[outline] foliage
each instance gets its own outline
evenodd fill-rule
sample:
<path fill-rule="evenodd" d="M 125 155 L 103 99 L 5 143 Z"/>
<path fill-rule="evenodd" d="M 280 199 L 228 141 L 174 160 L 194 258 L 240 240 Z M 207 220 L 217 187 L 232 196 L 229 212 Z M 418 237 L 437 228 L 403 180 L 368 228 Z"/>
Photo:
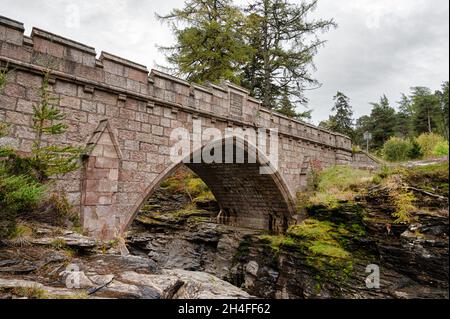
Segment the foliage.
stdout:
<path fill-rule="evenodd" d="M 354 134 L 353 123 L 353 112 L 352 108 L 350 104 L 350 99 L 346 95 L 341 92 L 337 92 L 336 96 L 334 98 L 335 104 L 332 109 L 333 112 L 336 112 L 335 115 L 330 116 L 328 121 L 324 122 L 320 126 L 327 128 L 326 129 L 346 135 L 352 138 Z"/>
<path fill-rule="evenodd" d="M 57 99 L 51 96 L 48 83 L 50 74 L 48 71 L 45 75 L 43 83 L 39 90 L 39 95 L 40 99 L 39 103 L 33 106 L 33 128 L 36 133 L 36 138 L 34 142 L 32 151 L 34 156 L 35 165 L 41 173 L 42 180 L 55 175 L 68 173 L 77 169 L 79 165 L 78 161 L 84 150 L 83 148 L 68 146 L 44 145 L 44 138 L 48 135 L 60 135 L 66 132 L 68 127 L 64 122 L 65 116 L 56 105 Z"/>
<path fill-rule="evenodd" d="M 319 186 L 320 179 L 320 175 L 323 170 L 322 164 L 320 160 L 314 159 L 310 161 L 310 172 L 308 178 L 308 184 L 313 190 L 317 190 Z"/>
<path fill-rule="evenodd" d="M 161 185 L 161 187 L 170 192 L 175 193 L 183 193 L 187 195 L 190 199 L 192 203 L 199 201 L 203 201 L 214 200 L 214 196 L 205 183 L 197 176 L 191 172 L 184 169 L 180 169 L 173 175 L 164 181 Z"/>
<path fill-rule="evenodd" d="M 311 119 L 311 116 L 312 110 L 305 111 L 301 112 L 298 112 L 296 107 L 290 100 L 288 92 L 285 91 L 283 94 L 279 104 L 276 108 L 277 112 L 288 117 L 296 119 L 301 120 Z"/>
<path fill-rule="evenodd" d="M 318 181 L 316 192 L 309 199 L 309 205 L 324 205 L 330 208 L 337 206 L 340 201 L 348 201 L 353 200 L 357 192 L 356 188 L 367 183 L 372 182 L 373 178 L 371 173 L 365 170 L 354 169 L 346 166 L 334 166 L 336 167 L 331 167 L 324 170 L 318 175 Z"/>
<path fill-rule="evenodd" d="M 408 158 L 413 160 L 417 159 L 421 159 L 424 155 L 424 154 L 420 145 L 415 138 L 411 143 L 411 147 L 408 153 Z"/>
<path fill-rule="evenodd" d="M 239 84 L 243 65 L 249 60 L 251 49 L 244 41 L 242 29 L 244 22 L 244 15 L 234 6 L 230 0 L 188 0 L 183 9 L 175 9 L 166 16 L 158 16 L 161 21 L 168 22 L 171 26 L 177 42 L 175 46 L 161 48 L 167 55 L 168 62 L 177 67 L 178 74 L 183 75 L 189 80 L 199 83 L 212 82 L 218 83 L 222 80 L 229 80 Z"/>
<path fill-rule="evenodd" d="M 383 146 L 383 154 L 385 159 L 392 162 L 397 162 L 407 160 L 409 156 L 412 149 L 412 145 L 410 141 L 395 137 L 391 137 Z"/>
<path fill-rule="evenodd" d="M 318 38 L 318 34 L 336 25 L 333 20 L 307 19 L 317 5 L 317 0 L 305 1 L 299 4 L 284 0 L 257 0 L 241 9 L 234 6 L 231 0 L 188 0 L 182 9 L 174 9 L 170 14 L 158 17 L 163 21 L 170 23 L 177 42 L 173 47 L 163 47 L 169 63 L 176 68 L 176 73 L 185 76 L 188 80 L 200 83 L 211 82 L 219 82 L 224 79 L 244 86 L 251 91 L 251 95 L 262 100 L 265 107 L 277 110 L 288 116 L 299 118 L 308 118 L 311 112 L 297 112 L 296 107 L 306 104 L 304 90 L 310 87 L 316 87 L 319 83 L 311 77 L 310 72 L 314 69 L 313 58 L 324 42 Z"/>
<path fill-rule="evenodd" d="M 278 109 L 282 99 L 287 97 L 293 105 L 306 104 L 306 99 L 303 94 L 305 89 L 318 84 L 310 75 L 310 71 L 313 66 L 313 58 L 324 42 L 318 38 L 318 33 L 325 32 L 336 25 L 333 20 L 315 19 L 307 19 L 317 5 L 317 0 L 311 1 L 305 1 L 298 4 L 290 1 L 270 0 L 257 0 L 248 5 L 245 12 L 252 21 L 252 28 L 248 28 L 248 40 L 255 52 L 250 63 L 245 68 L 245 79 L 243 84 L 248 87 L 254 96 L 262 100 L 264 106 L 273 109 Z"/>
<path fill-rule="evenodd" d="M 390 171 L 388 175 L 382 180 L 382 184 L 384 188 L 388 190 L 389 198 L 393 204 L 395 209 L 391 216 L 396 217 L 395 223 L 401 224 L 406 223 L 411 223 L 415 218 L 413 214 L 417 211 L 417 209 L 414 204 L 416 200 L 415 195 L 405 187 L 404 180 L 408 173 L 408 170 L 403 168 L 397 168 Z"/>
<path fill-rule="evenodd" d="M 422 157 L 418 147 L 414 145 L 414 139 L 418 136 L 425 133 L 432 133 L 443 136 L 447 141 L 449 136 L 448 125 L 448 116 L 449 82 L 447 81 L 442 84 L 441 89 L 433 93 L 429 88 L 423 87 L 412 87 L 409 95 L 403 94 L 398 104 L 398 112 L 394 109 L 390 107 L 386 97 L 384 95 L 379 103 L 372 103 L 373 107 L 371 114 L 363 116 L 356 120 L 355 138 L 355 142 L 360 145 L 366 145 L 362 135 L 367 131 L 373 134 L 373 139 L 370 144 L 372 150 L 378 151 L 389 138 L 393 136 L 411 140 L 415 149 L 415 153 L 410 154 L 409 158 L 414 159 Z M 431 150 L 427 150 L 424 155 L 429 156 Z"/>
<path fill-rule="evenodd" d="M 417 142 L 420 146 L 423 152 L 425 157 L 433 157 L 435 152 L 435 150 L 438 145 L 446 142 L 444 138 L 441 136 L 437 134 L 433 133 L 423 133 L 417 138 Z"/>
<path fill-rule="evenodd" d="M 370 132 L 372 132 L 372 146 L 375 148 L 380 148 L 390 137 L 394 135 L 396 122 L 395 117 L 395 110 L 391 107 L 389 102 L 385 95 L 381 98 L 379 103 L 372 103 L 373 109 L 372 108 L 371 118 L 372 122 Z"/>
<path fill-rule="evenodd" d="M 37 205 L 42 197 L 44 190 L 44 186 L 25 175 L 12 175 L 4 164 L 5 163 L 0 163 L 0 207 L 2 207 L 0 212 L 1 216 L 0 221 L 0 238 L 8 237 L 14 234 L 14 232 L 18 215 L 31 210 Z"/>
<path fill-rule="evenodd" d="M 394 198 L 394 202 L 396 206 L 396 211 L 392 216 L 397 218 L 395 222 L 398 223 L 410 223 L 413 219 L 412 213 L 416 210 L 416 208 L 413 203 L 416 198 L 412 192 L 398 192 L 397 190 L 393 190 L 389 193 L 391 197 Z"/>
<path fill-rule="evenodd" d="M 432 93 L 430 89 L 425 87 L 413 87 L 412 90 L 412 107 L 414 111 L 413 118 L 413 122 L 414 128 L 417 134 L 420 134 L 426 132 L 431 133 L 437 131 L 439 123 L 438 122 L 437 117 L 439 113 L 439 97 Z"/>
<path fill-rule="evenodd" d="M 442 141 L 438 143 L 437 144 L 433 151 L 433 155 L 436 156 L 442 156 L 449 155 L 449 145 L 448 141 Z"/>
<path fill-rule="evenodd" d="M 43 84 L 39 90 L 40 102 L 34 106 L 33 121 L 33 127 L 36 132 L 36 138 L 33 145 L 31 157 L 21 157 L 14 149 L 7 147 L 0 147 L 0 208 L 0 238 L 11 237 L 21 237 L 20 227 L 16 227 L 18 218 L 37 218 L 41 217 L 36 211 L 46 212 L 39 204 L 43 205 L 44 192 L 47 188 L 44 183 L 46 179 L 56 174 L 67 173 L 77 168 L 77 161 L 83 149 L 67 146 L 59 147 L 51 144 L 44 138 L 48 135 L 56 135 L 63 134 L 68 128 L 62 121 L 66 118 L 54 104 L 55 100 L 51 95 L 48 84 L 49 73 L 45 73 Z M 48 219 L 53 222 L 60 220 L 70 206 L 68 202 L 51 195 L 46 206 L 47 212 L 52 207 L 54 208 Z M 0 129 L 0 137 L 8 136 L 8 125 L 1 124 Z M 2 73 L 0 84 L 4 85 L 6 78 Z"/>

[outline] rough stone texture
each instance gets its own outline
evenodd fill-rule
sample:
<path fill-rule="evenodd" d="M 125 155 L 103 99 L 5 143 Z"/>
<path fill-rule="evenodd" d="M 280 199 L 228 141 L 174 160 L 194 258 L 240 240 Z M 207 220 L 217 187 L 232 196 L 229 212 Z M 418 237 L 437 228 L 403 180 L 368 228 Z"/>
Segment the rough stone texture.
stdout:
<path fill-rule="evenodd" d="M 225 281 L 219 279 L 213 275 L 202 272 L 193 272 L 177 269 L 172 270 L 163 270 L 163 274 L 179 278 L 184 284 L 176 293 L 173 299 L 248 299 L 252 297 L 249 294 Z"/>
<path fill-rule="evenodd" d="M 247 91 L 230 83 L 206 86 L 195 85 L 154 70 L 149 73 L 146 67 L 104 52 L 97 61 L 95 48 L 34 28 L 30 38 L 23 35 L 23 24 L 0 16 L 0 66 L 8 65 L 13 71 L 6 89 L 0 97 L 0 120 L 12 124 L 12 142 L 23 152 L 29 152 L 33 141 L 31 113 L 32 104 L 38 102 L 37 88 L 41 85 L 44 71 L 51 64 L 52 94 L 60 99 L 59 105 L 67 115 L 68 132 L 51 142 L 81 146 L 89 145 L 93 148 L 80 171 L 65 176 L 60 182 L 72 203 L 79 208 L 85 229 L 91 234 L 103 239 L 109 239 L 123 232 L 131 222 L 139 208 L 162 180 L 179 164 L 170 162 L 170 148 L 178 141 L 170 140 L 170 133 L 180 126 L 193 132 L 193 120 L 200 119 L 204 128 L 217 128 L 223 133 L 230 128 L 278 128 L 280 139 L 277 174 L 255 177 L 256 167 L 243 164 L 239 167 L 215 167 L 204 165 L 193 167 L 207 182 L 217 196 L 227 218 L 232 222 L 265 229 L 271 227 L 275 230 L 285 227 L 285 216 L 292 213 L 293 195 L 305 185 L 309 159 L 318 159 L 326 166 L 351 163 L 351 142 L 349 138 L 302 122 L 290 119 L 261 107 L 261 103 L 251 98 Z M 246 215 L 250 206 L 261 208 L 259 215 Z"/>

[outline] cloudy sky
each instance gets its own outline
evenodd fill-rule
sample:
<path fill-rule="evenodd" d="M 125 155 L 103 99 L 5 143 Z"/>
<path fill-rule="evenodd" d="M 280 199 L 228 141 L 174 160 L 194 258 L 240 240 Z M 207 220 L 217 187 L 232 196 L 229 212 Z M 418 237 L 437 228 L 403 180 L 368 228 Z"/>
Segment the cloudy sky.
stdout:
<path fill-rule="evenodd" d="M 411 86 L 428 86 L 434 90 L 439 88 L 441 83 L 449 78 L 449 0 L 319 0 L 319 6 L 313 16 L 334 19 L 340 27 L 322 36 L 329 42 L 320 51 L 315 61 L 317 67 L 316 78 L 323 84 L 321 88 L 308 93 L 315 123 L 327 118 L 332 106 L 332 98 L 338 90 L 350 96 L 356 117 L 370 112 L 369 102 L 377 101 L 382 94 L 386 94 L 392 102 L 398 101 L 401 92 L 407 93 Z M 158 50 L 157 45 L 166 45 L 174 41 L 169 29 L 156 20 L 154 12 L 167 13 L 171 8 L 183 6 L 183 0 L 80 0 L 76 1 L 64 0 L 1 0 L 0 14 L 25 23 L 26 33 L 30 33 L 33 26 L 41 28 L 95 47 L 98 54 L 103 50 L 124 57 L 152 68 L 157 64 L 164 64 L 164 58 Z M 236 0 L 236 3 L 244 4 L 251 0 Z"/>

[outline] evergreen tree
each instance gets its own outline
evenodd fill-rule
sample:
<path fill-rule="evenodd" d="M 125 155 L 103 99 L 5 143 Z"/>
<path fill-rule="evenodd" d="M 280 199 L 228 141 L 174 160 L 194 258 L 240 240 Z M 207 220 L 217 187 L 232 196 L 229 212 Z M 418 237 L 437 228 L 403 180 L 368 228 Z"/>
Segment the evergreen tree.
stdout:
<path fill-rule="evenodd" d="M 169 63 L 175 66 L 178 75 L 185 77 L 187 80 L 199 83 L 212 82 L 219 82 L 223 80 L 229 80 L 235 83 L 240 84 L 242 68 L 250 59 L 251 49 L 245 42 L 242 29 L 244 22 L 244 17 L 238 8 L 234 7 L 231 0 L 188 0 L 183 9 L 174 9 L 170 14 L 157 17 L 170 24 L 176 37 L 176 46 L 161 48 L 166 54 Z"/>
<path fill-rule="evenodd" d="M 436 132 L 438 129 L 438 125 L 439 123 L 437 119 L 439 115 L 439 99 L 436 95 L 432 93 L 430 89 L 425 87 L 413 87 L 412 90 L 411 101 L 412 99 L 412 106 L 414 113 L 413 122 L 415 131 L 417 135 L 428 132 L 429 133 Z"/>
<path fill-rule="evenodd" d="M 436 94 L 438 96 L 440 104 L 440 114 L 441 120 L 443 127 L 442 132 L 443 130 L 443 134 L 448 141 L 449 137 L 449 81 L 445 81 L 442 85 L 441 91 L 437 91 Z"/>
<path fill-rule="evenodd" d="M 312 110 L 310 110 L 302 112 L 297 112 L 296 108 L 292 103 L 287 92 L 284 92 L 279 105 L 276 110 L 279 113 L 291 118 L 302 120 L 309 119 L 307 120 L 311 119 L 311 116 Z"/>
<path fill-rule="evenodd" d="M 341 133 L 350 137 L 354 138 L 353 119 L 353 112 L 352 108 L 350 104 L 350 99 L 346 95 L 341 92 L 337 92 L 337 93 L 334 97 L 335 104 L 331 110 L 336 114 L 330 117 L 328 125 L 330 130 Z"/>
<path fill-rule="evenodd" d="M 358 145 L 365 149 L 366 143 L 364 139 L 364 133 L 367 132 L 371 131 L 372 127 L 371 119 L 369 115 L 365 115 L 363 116 L 362 116 L 356 120 L 354 138 L 354 143 Z"/>
<path fill-rule="evenodd" d="M 412 124 L 413 113 L 411 101 L 405 94 L 402 94 L 401 100 L 398 102 L 399 110 L 396 116 L 396 121 L 397 123 L 395 129 L 396 135 L 402 138 L 409 138 L 413 137 L 413 122 Z"/>
<path fill-rule="evenodd" d="M 370 122 L 368 126 L 368 130 L 372 135 L 372 140 L 371 144 L 373 148 L 377 149 L 381 149 L 385 142 L 391 137 L 395 135 L 396 119 L 396 113 L 395 109 L 391 107 L 389 101 L 385 95 L 383 95 L 378 103 L 370 103 L 373 107 L 370 117 Z"/>
<path fill-rule="evenodd" d="M 249 43 L 255 50 L 250 62 L 246 65 L 244 73 L 245 78 L 243 83 L 249 88 L 254 96 L 262 100 L 264 106 L 271 109 L 282 108 L 286 98 L 295 106 L 305 105 L 307 101 L 304 95 L 305 88 L 317 86 L 318 82 L 312 78 L 310 71 L 314 68 L 313 59 L 319 47 L 323 45 L 324 41 L 319 40 L 317 34 L 328 30 L 335 25 L 334 20 L 308 20 L 308 15 L 317 7 L 317 0 L 311 1 L 303 1 L 298 5 L 286 0 L 257 0 L 248 6 L 247 11 L 251 28 L 247 28 Z"/>
<path fill-rule="evenodd" d="M 43 83 L 39 90 L 39 95 L 40 99 L 39 103 L 33 106 L 33 128 L 36 134 L 35 140 L 32 148 L 34 165 L 40 174 L 39 179 L 43 180 L 54 175 L 63 174 L 70 172 L 78 168 L 78 161 L 84 150 L 83 148 L 68 146 L 59 146 L 47 143 L 46 137 L 59 135 L 65 133 L 68 127 L 63 121 L 65 116 L 56 105 L 58 100 L 51 95 L 48 82 L 50 73 L 46 72 Z"/>

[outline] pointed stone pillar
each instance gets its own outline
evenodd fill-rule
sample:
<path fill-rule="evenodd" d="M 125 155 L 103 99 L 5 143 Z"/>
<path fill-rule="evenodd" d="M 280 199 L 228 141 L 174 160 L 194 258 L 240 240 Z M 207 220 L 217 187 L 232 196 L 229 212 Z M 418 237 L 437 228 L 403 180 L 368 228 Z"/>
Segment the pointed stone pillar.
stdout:
<path fill-rule="evenodd" d="M 90 235 L 103 240 L 110 240 L 120 235 L 122 228 L 120 217 L 117 208 L 117 196 L 119 180 L 119 169 L 122 156 L 117 141 L 107 120 L 102 120 L 88 143 L 88 153 L 85 157 L 81 217 L 82 224 L 85 231 Z"/>

